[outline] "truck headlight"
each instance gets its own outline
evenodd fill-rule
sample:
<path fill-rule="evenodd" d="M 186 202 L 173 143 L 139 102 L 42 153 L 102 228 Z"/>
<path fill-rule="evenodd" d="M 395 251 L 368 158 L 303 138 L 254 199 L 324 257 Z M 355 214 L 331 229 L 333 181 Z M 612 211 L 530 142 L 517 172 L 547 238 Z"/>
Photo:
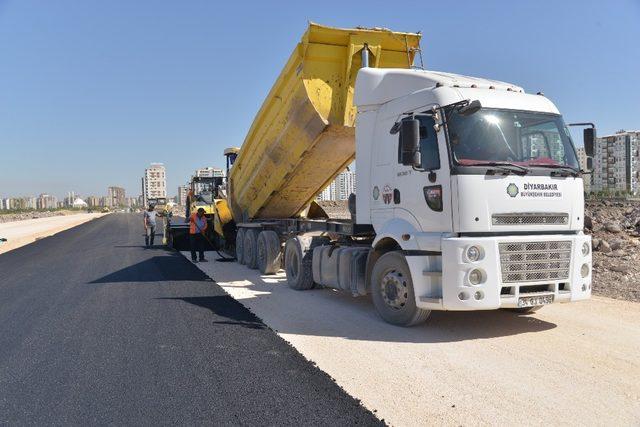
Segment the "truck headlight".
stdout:
<path fill-rule="evenodd" d="M 477 285 L 483 282 L 484 280 L 484 274 L 482 270 L 478 269 L 474 269 L 469 273 L 468 278 L 469 282 L 473 285 Z"/>
<path fill-rule="evenodd" d="M 582 246 L 582 254 L 583 256 L 587 256 L 589 254 L 590 250 L 590 246 L 589 242 L 584 242 Z"/>
<path fill-rule="evenodd" d="M 582 265 L 581 270 L 581 276 L 584 278 L 586 278 L 589 274 L 590 269 L 588 264 L 586 263 Z"/>
<path fill-rule="evenodd" d="M 475 262 L 481 259 L 482 253 L 480 248 L 476 246 L 471 246 L 467 248 L 466 255 L 467 259 L 472 262 Z"/>

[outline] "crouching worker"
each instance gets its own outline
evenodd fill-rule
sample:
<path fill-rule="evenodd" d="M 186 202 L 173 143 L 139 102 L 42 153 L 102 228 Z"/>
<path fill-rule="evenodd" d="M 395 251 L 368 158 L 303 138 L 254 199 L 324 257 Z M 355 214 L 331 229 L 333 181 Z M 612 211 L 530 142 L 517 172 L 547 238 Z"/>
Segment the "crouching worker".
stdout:
<path fill-rule="evenodd" d="M 205 216 L 205 211 L 203 208 L 199 208 L 196 213 L 192 214 L 189 219 L 190 225 L 190 235 L 189 237 L 191 254 L 191 258 L 194 263 L 207 261 L 204 257 L 204 241 L 205 237 L 204 234 L 208 227 L 207 220 Z M 196 257 L 196 251 L 198 251 L 199 257 L 199 261 Z"/>

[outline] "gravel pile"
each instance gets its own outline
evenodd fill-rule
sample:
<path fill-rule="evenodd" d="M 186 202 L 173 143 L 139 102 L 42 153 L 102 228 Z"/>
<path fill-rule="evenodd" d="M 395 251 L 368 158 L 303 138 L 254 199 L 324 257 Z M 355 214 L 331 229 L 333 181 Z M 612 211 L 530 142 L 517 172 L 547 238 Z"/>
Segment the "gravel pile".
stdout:
<path fill-rule="evenodd" d="M 328 216 L 332 219 L 350 219 L 351 217 L 350 213 L 348 209 L 348 203 L 345 199 L 345 201 L 319 201 L 318 204 L 324 209 Z"/>
<path fill-rule="evenodd" d="M 593 293 L 614 298 L 640 302 L 640 203 L 631 201 L 620 201 L 598 200 L 596 201 L 587 201 L 585 216 L 585 232 L 592 235 L 593 255 L 593 272 L 594 278 Z"/>

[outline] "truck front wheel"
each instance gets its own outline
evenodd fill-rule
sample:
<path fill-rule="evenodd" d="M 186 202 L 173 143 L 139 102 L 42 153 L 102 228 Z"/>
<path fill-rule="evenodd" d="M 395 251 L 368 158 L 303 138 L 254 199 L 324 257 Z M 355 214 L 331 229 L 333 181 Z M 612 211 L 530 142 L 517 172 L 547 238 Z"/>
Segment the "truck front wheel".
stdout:
<path fill-rule="evenodd" d="M 386 322 L 400 326 L 412 326 L 425 322 L 431 311 L 422 309 L 416 306 L 412 280 L 409 268 L 404 255 L 398 251 L 392 251 L 381 256 L 374 265 L 371 277 L 371 294 L 377 312 Z"/>

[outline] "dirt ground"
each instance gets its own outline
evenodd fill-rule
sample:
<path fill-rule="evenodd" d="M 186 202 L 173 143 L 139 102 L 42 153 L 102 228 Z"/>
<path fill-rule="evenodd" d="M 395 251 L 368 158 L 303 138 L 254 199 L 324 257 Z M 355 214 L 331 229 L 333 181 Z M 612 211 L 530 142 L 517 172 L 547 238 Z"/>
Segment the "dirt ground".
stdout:
<path fill-rule="evenodd" d="M 472 312 L 433 312 L 426 324 L 410 328 L 401 328 L 387 324 L 378 317 L 369 297 L 354 298 L 347 294 L 329 289 L 298 291 L 288 288 L 284 272 L 262 277 L 259 272 L 233 262 L 222 263 L 212 260 L 196 265 L 326 373 L 350 394 L 390 425 L 399 426 L 428 425 L 637 425 L 640 418 L 640 363 L 638 352 L 640 345 L 640 304 L 595 296 L 590 300 L 567 304 L 553 304 L 527 316 L 503 310 Z"/>

